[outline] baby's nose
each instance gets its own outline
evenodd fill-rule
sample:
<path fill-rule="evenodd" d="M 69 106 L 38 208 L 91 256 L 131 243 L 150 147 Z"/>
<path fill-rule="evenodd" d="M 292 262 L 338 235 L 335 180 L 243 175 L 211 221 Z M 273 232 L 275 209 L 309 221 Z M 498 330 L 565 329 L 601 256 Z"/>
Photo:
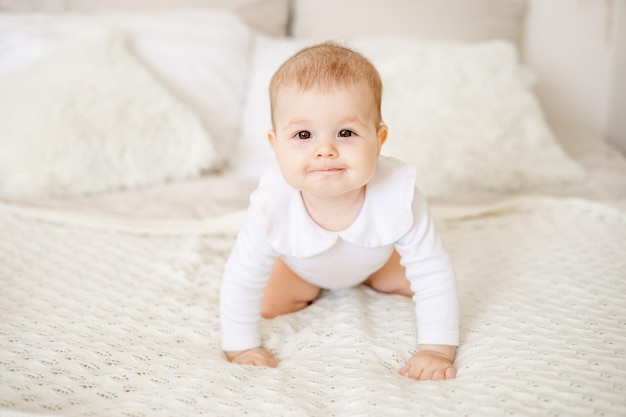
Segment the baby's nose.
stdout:
<path fill-rule="evenodd" d="M 315 154 L 316 158 L 334 158 L 338 156 L 338 152 L 332 141 L 333 140 L 321 140 L 315 150 Z"/>

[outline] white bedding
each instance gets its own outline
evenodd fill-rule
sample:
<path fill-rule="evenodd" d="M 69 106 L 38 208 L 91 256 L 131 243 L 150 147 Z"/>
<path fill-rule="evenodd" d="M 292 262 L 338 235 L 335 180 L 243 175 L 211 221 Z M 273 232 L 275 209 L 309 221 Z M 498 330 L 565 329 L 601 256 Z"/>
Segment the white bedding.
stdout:
<path fill-rule="evenodd" d="M 457 379 L 445 382 L 417 382 L 397 375 L 397 371 L 417 343 L 410 299 L 377 293 L 364 287 L 327 293 L 304 311 L 262 322 L 264 344 L 283 361 L 276 369 L 241 367 L 227 363 L 219 347 L 218 292 L 222 268 L 243 212 L 205 222 L 165 225 L 87 221 L 71 215 L 9 205 L 0 205 L 0 277 L 3 283 L 0 298 L 0 415 L 40 414 L 66 416 L 253 415 L 343 416 L 470 415 L 516 415 L 617 416 L 626 414 L 626 279 L 626 214 L 616 208 L 579 199 L 523 198 L 480 207 L 436 206 L 432 207 L 458 271 L 462 312 Z"/>

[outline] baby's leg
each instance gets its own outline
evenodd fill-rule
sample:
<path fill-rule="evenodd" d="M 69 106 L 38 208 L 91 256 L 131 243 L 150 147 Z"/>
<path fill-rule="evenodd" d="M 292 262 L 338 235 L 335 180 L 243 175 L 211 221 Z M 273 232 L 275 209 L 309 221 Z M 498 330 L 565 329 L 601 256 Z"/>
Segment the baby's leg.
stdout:
<path fill-rule="evenodd" d="M 382 268 L 372 274 L 365 282 L 365 284 L 380 292 L 405 295 L 409 297 L 413 297 L 413 292 L 410 287 L 410 283 L 406 277 L 406 273 L 405 269 L 400 263 L 400 255 L 394 250 L 391 257 Z"/>
<path fill-rule="evenodd" d="M 262 309 L 261 313 L 264 318 L 271 318 L 300 310 L 306 307 L 319 296 L 320 288 L 305 281 L 293 272 L 284 262 L 281 258 L 277 258 L 267 285 L 264 291 L 262 302 Z"/>

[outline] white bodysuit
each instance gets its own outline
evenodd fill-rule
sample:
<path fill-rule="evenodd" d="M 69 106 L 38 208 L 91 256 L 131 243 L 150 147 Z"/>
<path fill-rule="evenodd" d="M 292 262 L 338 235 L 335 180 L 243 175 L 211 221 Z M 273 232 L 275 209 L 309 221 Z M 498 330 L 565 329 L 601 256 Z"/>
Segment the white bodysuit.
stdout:
<path fill-rule="evenodd" d="M 418 344 L 458 345 L 458 305 L 455 275 L 450 260 L 435 229 L 424 198 L 415 185 L 416 174 L 415 168 L 396 159 L 380 156 L 374 176 L 367 185 L 362 209 L 353 223 L 343 231 L 329 231 L 320 227 L 309 217 L 299 192 L 285 182 L 278 169 L 271 171 L 262 178 L 258 188 L 251 196 L 247 217 L 226 265 L 221 291 L 220 304 L 222 331 L 222 348 L 227 351 L 238 351 L 260 346 L 259 324 L 262 295 L 276 258 L 281 257 L 296 274 L 315 285 L 327 289 L 336 289 L 359 285 L 386 263 L 395 249 L 399 254 L 414 293 L 418 328 Z"/>

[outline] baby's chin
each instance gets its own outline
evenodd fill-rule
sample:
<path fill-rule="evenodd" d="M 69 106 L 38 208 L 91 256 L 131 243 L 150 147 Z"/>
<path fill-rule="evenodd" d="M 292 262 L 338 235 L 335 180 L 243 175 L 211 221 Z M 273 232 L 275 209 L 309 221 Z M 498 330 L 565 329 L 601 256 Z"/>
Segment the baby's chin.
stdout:
<path fill-rule="evenodd" d="M 365 185 L 348 186 L 340 184 L 334 184 L 326 182 L 322 182 L 313 186 L 309 185 L 300 189 L 301 193 L 306 196 L 318 199 L 333 200 L 355 198 L 353 197 L 365 191 Z"/>

